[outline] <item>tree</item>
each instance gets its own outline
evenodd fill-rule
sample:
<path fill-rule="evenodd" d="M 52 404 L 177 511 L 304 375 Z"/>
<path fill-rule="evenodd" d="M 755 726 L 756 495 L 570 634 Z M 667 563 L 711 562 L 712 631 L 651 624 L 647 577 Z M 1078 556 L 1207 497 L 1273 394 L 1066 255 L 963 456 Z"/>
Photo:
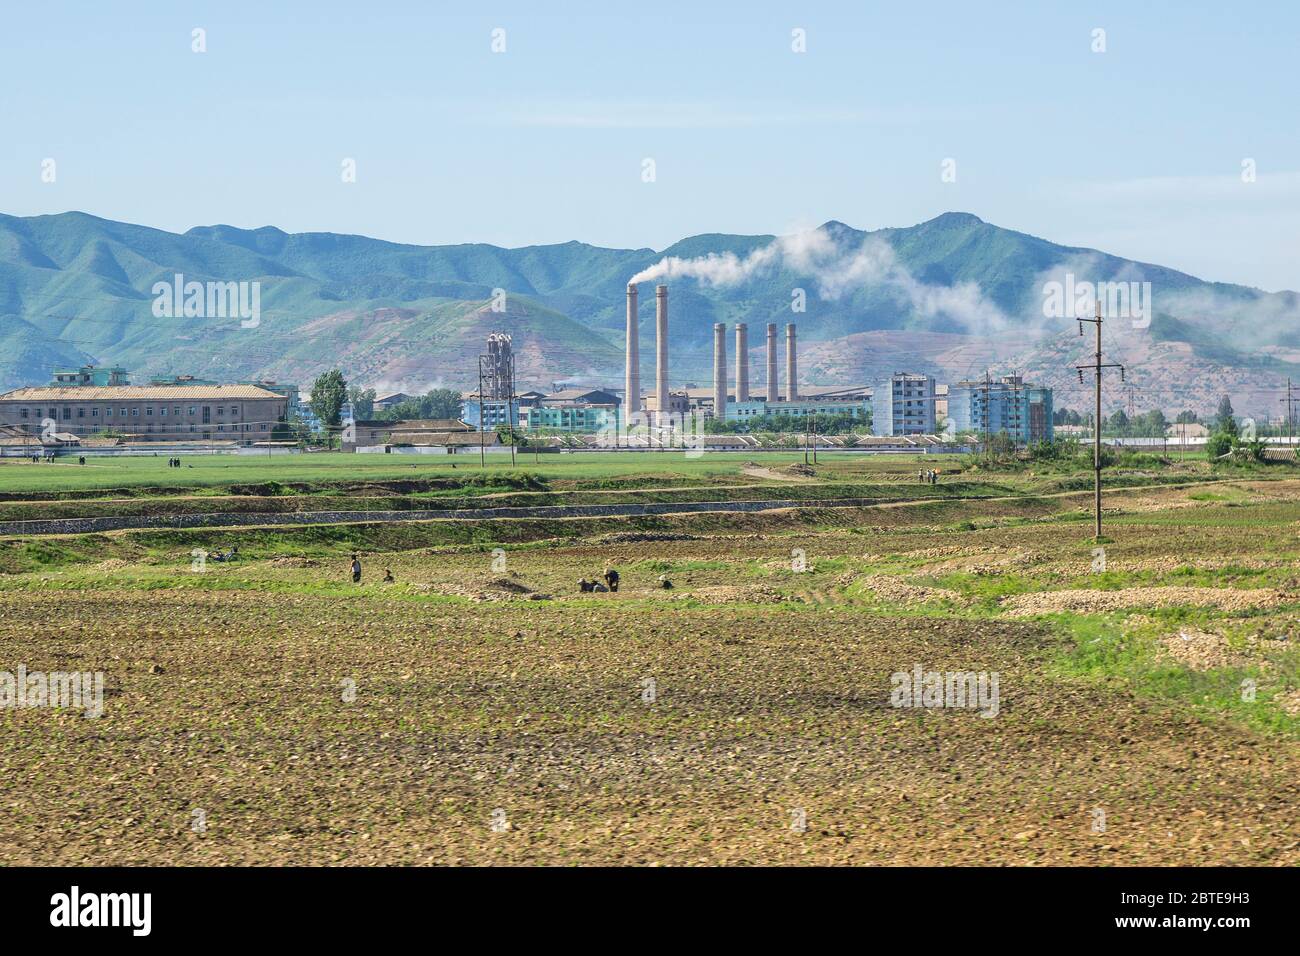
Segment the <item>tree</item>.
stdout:
<path fill-rule="evenodd" d="M 463 401 L 459 392 L 452 389 L 438 388 L 430 391 L 424 395 L 385 409 L 378 414 L 379 420 L 440 419 L 460 419 L 463 413 Z"/>
<path fill-rule="evenodd" d="M 352 386 L 347 389 L 348 400 L 352 406 L 354 417 L 358 421 L 371 419 L 374 413 L 374 403 L 378 395 L 374 388 L 362 389 L 356 386 Z"/>
<path fill-rule="evenodd" d="M 1130 425 L 1128 417 L 1123 409 L 1119 409 L 1114 413 L 1110 417 L 1104 428 L 1122 437 L 1127 437 L 1130 429 Z"/>
<path fill-rule="evenodd" d="M 1165 436 L 1169 426 L 1163 411 L 1159 409 L 1154 409 L 1141 416 L 1138 432 L 1142 437 L 1161 438 Z"/>
<path fill-rule="evenodd" d="M 1177 424 L 1194 424 L 1198 422 L 1198 416 L 1193 410 L 1185 410 L 1180 412 L 1175 420 Z"/>
<path fill-rule="evenodd" d="M 1229 397 L 1225 395 L 1218 404 L 1215 422 L 1215 431 L 1235 436 L 1239 434 L 1232 404 Z"/>
<path fill-rule="evenodd" d="M 1233 450 L 1235 442 L 1234 436 L 1223 432 L 1216 432 L 1207 437 L 1206 448 L 1206 455 L 1211 462 L 1218 460 Z"/>
<path fill-rule="evenodd" d="M 347 396 L 347 384 L 340 370 L 336 368 L 319 375 L 314 381 L 311 390 L 310 406 L 314 414 L 327 429 L 337 429 L 341 423 L 341 410 Z"/>
<path fill-rule="evenodd" d="M 992 436 L 989 442 L 989 449 L 992 455 L 997 458 L 1002 458 L 1009 457 L 1015 453 L 1015 444 L 1009 434 L 1005 431 L 1001 431 Z"/>

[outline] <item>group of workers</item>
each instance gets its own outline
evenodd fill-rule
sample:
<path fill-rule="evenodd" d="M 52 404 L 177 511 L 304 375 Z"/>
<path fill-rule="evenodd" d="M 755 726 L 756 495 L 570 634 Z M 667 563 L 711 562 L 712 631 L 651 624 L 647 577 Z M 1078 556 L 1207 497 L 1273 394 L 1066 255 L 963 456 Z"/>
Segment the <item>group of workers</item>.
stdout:
<path fill-rule="evenodd" d="M 918 471 L 918 480 L 924 483 L 937 484 L 938 479 L 940 474 L 940 470 L 936 469 L 930 470 L 922 470 Z"/>
<path fill-rule="evenodd" d="M 580 591 L 586 593 L 612 593 L 618 591 L 620 576 L 615 568 L 606 568 L 601 579 L 588 580 L 581 577 L 578 582 Z M 354 553 L 351 557 L 350 570 L 352 583 L 360 583 L 362 579 L 362 566 L 358 554 Z M 385 568 L 383 583 L 396 583 L 391 569 Z M 660 577 L 659 586 L 665 589 L 671 589 L 673 585 L 666 577 Z M 237 556 L 237 549 L 233 549 L 232 557 Z"/>
<path fill-rule="evenodd" d="M 616 569 L 606 568 L 603 575 L 604 584 L 600 579 L 588 580 L 584 578 L 579 578 L 578 583 L 580 591 L 585 593 L 606 592 L 610 593 L 618 591 L 620 576 Z"/>

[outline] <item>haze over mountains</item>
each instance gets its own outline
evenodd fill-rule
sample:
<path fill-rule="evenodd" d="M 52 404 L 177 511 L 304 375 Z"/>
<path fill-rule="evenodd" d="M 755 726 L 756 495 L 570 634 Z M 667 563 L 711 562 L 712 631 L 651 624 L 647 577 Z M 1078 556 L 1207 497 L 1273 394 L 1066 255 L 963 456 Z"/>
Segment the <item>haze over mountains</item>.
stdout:
<path fill-rule="evenodd" d="M 74 212 L 26 218 L 0 215 L 0 387 L 46 382 L 54 365 L 113 364 L 125 366 L 137 376 L 187 374 L 216 379 L 272 378 L 304 384 L 335 364 L 354 382 L 410 392 L 435 386 L 473 387 L 486 333 L 500 329 L 514 334 L 520 385 L 547 387 L 559 380 L 614 385 L 621 381 L 624 288 L 637 272 L 665 272 L 670 286 L 673 386 L 710 381 L 712 323 L 750 322 L 755 376 L 761 381 L 762 323 L 799 323 L 801 377 L 808 384 L 864 382 L 897 370 L 928 372 L 946 381 L 1014 371 L 1058 389 L 1057 406 L 1084 408 L 1091 391 L 1081 389 L 1073 366 L 1091 360 L 1092 345 L 1069 319 L 1044 317 L 1043 285 L 1052 280 L 1151 282 L 1155 313 L 1145 328 L 1121 318 L 1106 322 L 1107 361 L 1124 362 L 1135 407 L 1207 411 L 1226 393 L 1242 414 L 1277 416 L 1287 375 L 1300 379 L 1300 296 L 1205 281 L 1177 271 L 1048 241 L 992 225 L 966 213 L 948 213 L 915 226 L 864 232 L 835 221 L 795 237 L 707 234 L 687 238 L 662 251 L 605 249 L 578 242 L 510 249 L 481 244 L 418 247 L 351 235 L 209 226 L 178 235 Z M 157 318 L 152 287 L 179 274 L 187 281 L 261 282 L 261 322 L 244 329 L 237 318 Z M 649 383 L 654 299 L 646 288 L 641 297 L 643 381 Z M 1108 409 L 1127 403 L 1131 394 L 1116 382 L 1109 388 Z M 505 290 L 505 312 L 490 310 L 497 289 Z M 798 289 L 806 295 L 806 312 L 791 312 Z M 690 262 L 702 263 L 654 268 L 667 257 Z"/>

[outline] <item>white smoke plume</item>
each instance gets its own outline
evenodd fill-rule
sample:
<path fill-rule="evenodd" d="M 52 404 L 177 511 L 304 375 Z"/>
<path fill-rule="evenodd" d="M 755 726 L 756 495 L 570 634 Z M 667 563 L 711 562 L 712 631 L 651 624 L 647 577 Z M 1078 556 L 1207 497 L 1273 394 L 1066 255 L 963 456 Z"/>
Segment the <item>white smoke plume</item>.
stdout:
<path fill-rule="evenodd" d="M 914 311 L 925 317 L 943 315 L 962 324 L 970 334 L 993 334 L 1007 328 L 1007 318 L 997 306 L 987 301 L 976 283 L 971 282 L 950 286 L 931 286 L 918 281 L 899 263 L 891 247 L 883 240 L 869 238 L 854 249 L 837 242 L 826 230 L 819 228 L 782 236 L 742 257 L 728 251 L 690 259 L 668 256 L 630 278 L 629 285 L 660 279 L 692 278 L 712 287 L 728 287 L 782 269 L 813 279 L 819 297 L 832 302 L 867 285 L 885 286 L 892 294 L 901 295 Z"/>

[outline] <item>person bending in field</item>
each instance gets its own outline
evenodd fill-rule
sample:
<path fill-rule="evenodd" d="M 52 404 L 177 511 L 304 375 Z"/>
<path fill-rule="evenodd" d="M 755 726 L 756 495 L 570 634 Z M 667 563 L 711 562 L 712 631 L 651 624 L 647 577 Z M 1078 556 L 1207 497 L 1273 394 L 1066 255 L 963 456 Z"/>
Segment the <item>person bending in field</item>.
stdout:
<path fill-rule="evenodd" d="M 606 568 L 604 575 L 604 579 L 610 592 L 617 592 L 619 583 L 619 574 L 616 569 Z"/>
<path fill-rule="evenodd" d="M 395 583 L 395 579 L 390 569 L 385 568 L 385 575 L 383 579 L 383 583 Z"/>
<path fill-rule="evenodd" d="M 353 553 L 351 561 L 351 574 L 353 583 L 360 583 L 362 575 L 362 567 L 357 555 Z"/>

